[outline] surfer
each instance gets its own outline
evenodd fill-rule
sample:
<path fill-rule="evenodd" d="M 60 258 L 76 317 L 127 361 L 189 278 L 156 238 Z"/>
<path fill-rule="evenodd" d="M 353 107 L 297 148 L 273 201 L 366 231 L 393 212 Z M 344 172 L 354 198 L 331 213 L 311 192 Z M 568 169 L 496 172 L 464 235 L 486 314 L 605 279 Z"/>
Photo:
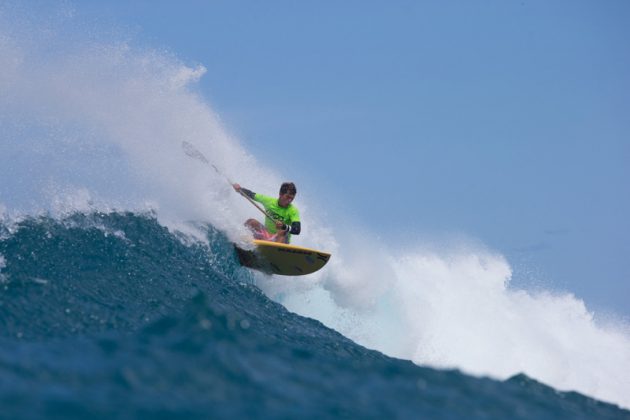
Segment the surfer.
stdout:
<path fill-rule="evenodd" d="M 245 224 L 253 233 L 255 239 L 260 239 L 270 241 L 285 243 L 289 243 L 291 235 L 300 235 L 301 227 L 298 208 L 292 204 L 296 194 L 296 188 L 293 182 L 286 182 L 281 185 L 278 198 L 262 195 L 241 187 L 238 183 L 232 185 L 235 190 L 246 197 L 262 204 L 265 210 L 266 217 L 264 225 L 257 220 L 253 219 L 248 219 Z"/>

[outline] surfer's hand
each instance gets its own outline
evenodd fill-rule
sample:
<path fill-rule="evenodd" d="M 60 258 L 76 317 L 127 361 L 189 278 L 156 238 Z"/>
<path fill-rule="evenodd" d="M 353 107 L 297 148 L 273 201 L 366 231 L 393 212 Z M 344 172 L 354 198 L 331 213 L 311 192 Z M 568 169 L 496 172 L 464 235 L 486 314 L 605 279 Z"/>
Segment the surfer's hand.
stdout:
<path fill-rule="evenodd" d="M 240 192 L 241 188 L 241 186 L 237 183 L 236 183 L 232 185 L 234 189 L 236 192 Z"/>
<path fill-rule="evenodd" d="M 286 225 L 281 221 L 276 221 L 275 223 L 278 230 L 286 231 L 288 230 L 288 226 Z"/>

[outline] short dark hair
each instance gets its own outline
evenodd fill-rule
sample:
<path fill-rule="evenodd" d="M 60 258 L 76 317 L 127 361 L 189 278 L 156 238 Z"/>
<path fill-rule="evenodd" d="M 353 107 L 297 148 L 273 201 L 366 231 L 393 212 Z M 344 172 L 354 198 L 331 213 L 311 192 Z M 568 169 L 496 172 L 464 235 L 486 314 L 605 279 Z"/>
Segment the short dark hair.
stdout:
<path fill-rule="evenodd" d="M 288 193 L 294 195 L 296 195 L 297 192 L 295 184 L 291 182 L 283 182 L 280 188 L 280 194 L 284 194 Z"/>

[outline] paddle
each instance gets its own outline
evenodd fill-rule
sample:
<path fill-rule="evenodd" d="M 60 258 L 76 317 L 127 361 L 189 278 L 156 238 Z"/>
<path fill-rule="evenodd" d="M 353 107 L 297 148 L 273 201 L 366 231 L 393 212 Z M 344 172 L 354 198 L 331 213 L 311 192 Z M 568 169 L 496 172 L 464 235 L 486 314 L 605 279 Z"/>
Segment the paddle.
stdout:
<path fill-rule="evenodd" d="M 226 179 L 226 180 L 233 187 L 233 182 L 224 174 L 212 163 L 198 150 L 190 143 L 186 141 L 182 141 L 182 147 L 184 151 L 188 156 L 200 161 L 210 166 L 221 176 Z M 241 191 L 239 189 L 238 193 L 245 198 L 266 216 L 273 220 L 277 220 L 267 212 L 261 207 L 252 199 Z"/>

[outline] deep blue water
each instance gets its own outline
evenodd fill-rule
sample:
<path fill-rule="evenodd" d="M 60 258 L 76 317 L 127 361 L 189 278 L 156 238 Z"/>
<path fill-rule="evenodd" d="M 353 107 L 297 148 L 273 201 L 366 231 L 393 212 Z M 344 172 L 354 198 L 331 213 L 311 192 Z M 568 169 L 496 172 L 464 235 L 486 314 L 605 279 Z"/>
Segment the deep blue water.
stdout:
<path fill-rule="evenodd" d="M 73 215 L 61 220 L 46 217 L 30 218 L 0 226 L 0 418 L 42 418 L 296 418 L 528 418 L 630 418 L 630 412 L 576 393 L 557 391 L 521 374 L 503 382 L 468 376 L 456 371 L 429 369 L 364 348 L 314 320 L 295 315 L 265 296 L 254 284 L 252 273 L 238 265 L 232 244 L 211 226 L 206 227 L 210 246 L 188 242 L 160 225 L 152 216 L 127 213 Z"/>

